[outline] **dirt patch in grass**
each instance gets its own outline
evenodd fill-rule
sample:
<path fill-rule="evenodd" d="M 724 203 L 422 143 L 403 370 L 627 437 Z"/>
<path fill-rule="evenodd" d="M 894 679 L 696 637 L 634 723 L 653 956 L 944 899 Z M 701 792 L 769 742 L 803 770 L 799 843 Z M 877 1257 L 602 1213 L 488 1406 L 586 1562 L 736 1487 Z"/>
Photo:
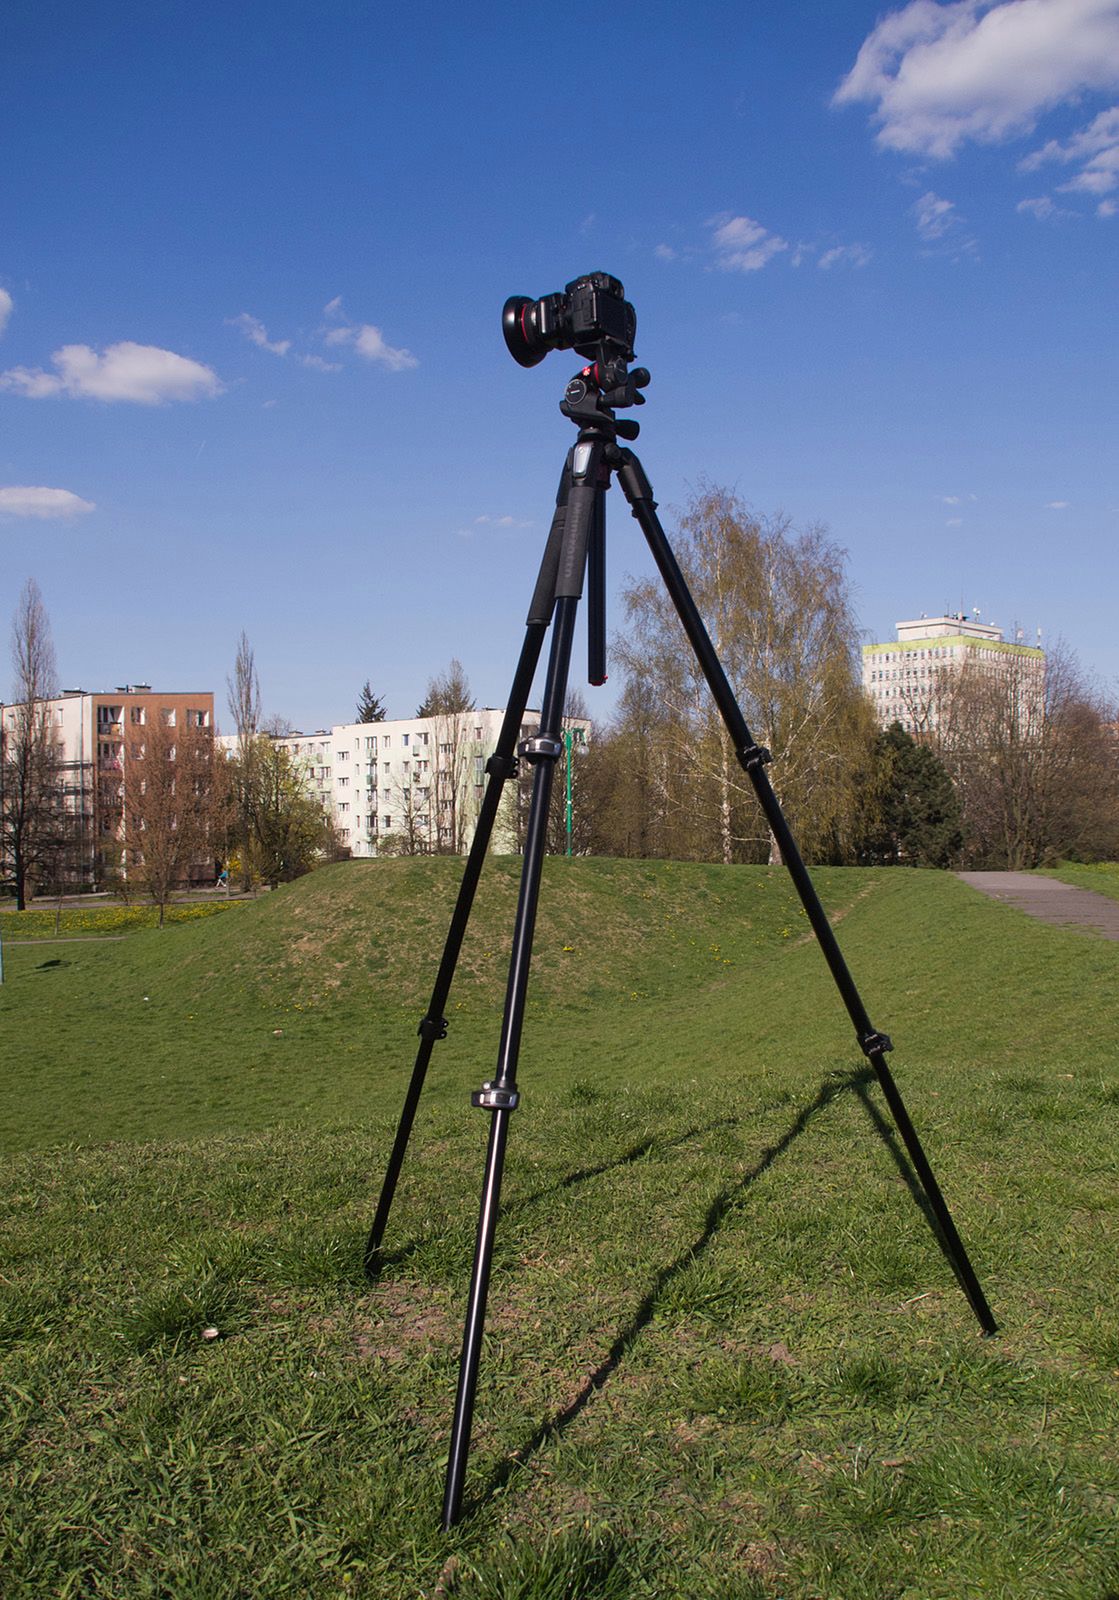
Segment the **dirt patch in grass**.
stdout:
<path fill-rule="evenodd" d="M 452 1345 L 457 1335 L 448 1313 L 449 1295 L 436 1286 L 409 1280 L 383 1284 L 374 1292 L 371 1314 L 355 1319 L 353 1334 L 354 1355 L 361 1360 L 381 1359 L 390 1362 L 404 1362 L 419 1346 Z"/>

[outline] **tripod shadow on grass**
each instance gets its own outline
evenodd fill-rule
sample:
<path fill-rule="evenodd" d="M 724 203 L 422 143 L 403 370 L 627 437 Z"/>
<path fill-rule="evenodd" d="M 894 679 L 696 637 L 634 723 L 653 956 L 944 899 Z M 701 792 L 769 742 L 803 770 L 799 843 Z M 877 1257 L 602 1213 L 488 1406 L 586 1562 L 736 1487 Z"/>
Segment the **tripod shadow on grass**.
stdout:
<path fill-rule="evenodd" d="M 825 1080 L 810 1103 L 804 1107 L 784 1134 L 764 1151 L 756 1163 L 734 1183 L 725 1187 L 711 1202 L 698 1237 L 659 1272 L 628 1323 L 617 1335 L 601 1364 L 588 1377 L 574 1398 L 558 1412 L 542 1421 L 523 1445 L 504 1460 L 491 1477 L 488 1487 L 473 1500 L 469 1511 L 480 1509 L 505 1487 L 515 1471 L 526 1465 L 544 1444 L 563 1435 L 614 1373 L 654 1317 L 661 1298 L 674 1280 L 701 1258 L 716 1237 L 728 1213 L 807 1128 L 812 1119 L 841 1094 L 853 1088 L 861 1097 L 874 1076 L 867 1068 Z"/>
<path fill-rule="evenodd" d="M 722 1117 L 701 1125 L 691 1127 L 669 1139 L 663 1139 L 654 1134 L 643 1138 L 616 1157 L 593 1167 L 580 1168 L 558 1180 L 522 1197 L 502 1215 L 508 1215 L 579 1184 L 636 1162 L 654 1150 L 658 1152 L 674 1149 L 700 1136 L 720 1129 L 739 1125 L 741 1119 L 734 1117 Z"/>
<path fill-rule="evenodd" d="M 968 1288 L 959 1270 L 955 1256 L 943 1232 L 918 1176 L 912 1167 L 894 1126 L 888 1121 L 870 1095 L 869 1090 L 874 1081 L 874 1074 L 867 1069 L 850 1083 L 872 1126 L 889 1153 L 910 1194 L 927 1222 L 933 1237 L 965 1296 L 970 1299 Z"/>
<path fill-rule="evenodd" d="M 645 1137 L 610 1159 L 592 1167 L 580 1168 L 521 1197 L 507 1207 L 503 1206 L 501 1214 L 504 1219 L 515 1216 L 527 1207 L 583 1183 L 633 1164 L 652 1152 L 672 1149 L 702 1135 L 722 1128 L 737 1126 L 742 1119 L 724 1116 L 702 1125 L 691 1127 L 670 1139 L 664 1140 L 655 1135 Z M 427 1242 L 425 1236 L 419 1236 L 391 1251 L 379 1251 L 371 1268 L 366 1268 L 366 1277 L 373 1281 L 382 1276 L 386 1268 L 400 1265 L 412 1256 Z"/>

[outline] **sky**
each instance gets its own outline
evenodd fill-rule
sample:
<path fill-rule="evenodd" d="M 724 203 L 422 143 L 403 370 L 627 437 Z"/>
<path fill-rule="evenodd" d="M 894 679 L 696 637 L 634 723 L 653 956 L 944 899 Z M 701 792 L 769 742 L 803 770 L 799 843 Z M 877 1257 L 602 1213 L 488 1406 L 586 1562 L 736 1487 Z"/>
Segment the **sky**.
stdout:
<path fill-rule="evenodd" d="M 652 371 L 637 447 L 668 528 L 704 483 L 732 489 L 757 513 L 825 527 L 846 553 L 855 612 L 868 640 L 889 638 L 898 619 L 962 609 L 1046 644 L 1062 639 L 1107 689 L 1119 691 L 1119 316 L 1119 0 L 916 0 L 886 8 L 853 0 L 629 1 L 588 8 L 305 0 L 8 0 L 0 30 L 0 627 L 33 576 L 50 618 L 62 687 L 213 689 L 220 722 L 239 633 L 253 644 L 266 710 L 305 730 L 349 720 L 367 678 L 395 718 L 413 715 L 430 677 L 459 657 L 480 705 L 505 704 L 564 455 L 576 436 L 557 406 L 580 359 L 562 351 L 524 371 L 506 353 L 499 319 L 508 294 L 540 296 L 593 269 L 615 274 L 637 310 L 637 359 Z M 609 625 L 622 626 L 621 587 L 652 566 L 618 489 L 608 495 Z M 592 715 L 608 715 L 619 684 L 586 693 Z"/>

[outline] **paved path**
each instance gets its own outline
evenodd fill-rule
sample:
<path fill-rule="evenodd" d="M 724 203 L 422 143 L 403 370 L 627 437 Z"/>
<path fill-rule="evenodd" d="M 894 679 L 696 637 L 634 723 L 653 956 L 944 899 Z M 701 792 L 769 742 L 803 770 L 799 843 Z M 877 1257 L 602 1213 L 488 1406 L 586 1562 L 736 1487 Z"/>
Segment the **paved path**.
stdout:
<path fill-rule="evenodd" d="M 961 872 L 957 874 L 962 880 L 989 896 L 1054 925 L 1072 926 L 1091 931 L 1111 940 L 1119 940 L 1119 902 L 1090 890 L 1073 887 L 1057 880 L 1025 872 L 989 871 L 985 872 Z"/>

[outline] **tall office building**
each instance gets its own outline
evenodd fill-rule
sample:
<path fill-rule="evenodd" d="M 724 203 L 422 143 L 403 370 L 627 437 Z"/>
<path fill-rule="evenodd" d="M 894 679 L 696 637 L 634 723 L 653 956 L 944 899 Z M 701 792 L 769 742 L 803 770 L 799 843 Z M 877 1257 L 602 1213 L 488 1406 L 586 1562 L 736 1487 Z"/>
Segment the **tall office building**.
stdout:
<path fill-rule="evenodd" d="M 961 671 L 967 663 L 1014 684 L 1028 716 L 1043 705 L 1045 681 L 1045 655 L 1041 647 L 1023 644 L 1020 629 L 1012 642 L 1005 639 L 1001 628 L 980 622 L 977 614 L 958 613 L 897 622 L 895 640 L 863 645 L 863 685 L 873 704 L 879 724 L 886 727 L 897 721 L 912 735 L 934 732 L 939 723 L 942 675 Z"/>

